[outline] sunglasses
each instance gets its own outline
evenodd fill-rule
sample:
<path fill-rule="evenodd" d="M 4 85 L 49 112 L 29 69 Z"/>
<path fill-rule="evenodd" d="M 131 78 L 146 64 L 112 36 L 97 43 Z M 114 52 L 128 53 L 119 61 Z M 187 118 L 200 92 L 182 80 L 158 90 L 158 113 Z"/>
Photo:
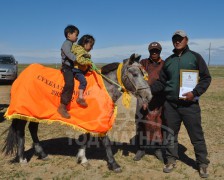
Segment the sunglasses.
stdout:
<path fill-rule="evenodd" d="M 173 36 L 172 39 L 173 42 L 178 42 L 176 41 L 181 42 L 183 42 L 181 41 L 185 38 L 178 35 L 175 36 Z"/>
<path fill-rule="evenodd" d="M 160 54 L 161 51 L 158 49 L 152 49 L 151 48 L 150 53 L 155 53 Z"/>

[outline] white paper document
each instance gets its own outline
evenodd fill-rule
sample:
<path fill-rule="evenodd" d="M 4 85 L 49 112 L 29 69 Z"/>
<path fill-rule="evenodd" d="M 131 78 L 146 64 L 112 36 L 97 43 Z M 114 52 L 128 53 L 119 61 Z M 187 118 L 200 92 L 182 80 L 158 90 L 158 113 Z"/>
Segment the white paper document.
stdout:
<path fill-rule="evenodd" d="M 182 72 L 182 82 L 181 87 L 185 87 L 189 88 L 187 87 L 191 88 L 195 88 L 196 84 L 197 86 L 198 80 L 198 73 L 196 72 Z"/>
<path fill-rule="evenodd" d="M 193 91 L 193 90 L 196 86 L 198 82 L 198 78 L 199 72 L 196 70 L 181 70 L 180 73 L 180 83 L 179 98 L 184 100 L 185 96 L 183 96 L 183 94 L 189 92 Z M 200 97 L 195 97 L 194 100 L 198 100 L 199 98 Z"/>
<path fill-rule="evenodd" d="M 184 98 L 186 97 L 182 95 L 185 93 L 190 92 L 194 89 L 193 88 L 185 87 L 180 87 L 179 98 Z"/>

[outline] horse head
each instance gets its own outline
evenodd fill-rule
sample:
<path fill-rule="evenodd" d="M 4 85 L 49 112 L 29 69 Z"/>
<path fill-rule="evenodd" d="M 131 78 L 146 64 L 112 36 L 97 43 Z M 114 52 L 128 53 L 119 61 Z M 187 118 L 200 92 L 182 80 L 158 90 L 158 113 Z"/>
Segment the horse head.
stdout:
<path fill-rule="evenodd" d="M 143 69 L 142 65 L 139 62 L 141 56 L 137 54 L 132 54 L 129 59 L 127 59 L 123 61 L 122 74 L 122 81 L 123 85 L 127 91 L 131 92 L 139 101 L 140 105 L 146 108 L 146 106 L 150 101 L 152 97 L 151 91 L 149 86 L 146 80 L 146 76 L 147 78 L 148 76 L 147 72 Z"/>

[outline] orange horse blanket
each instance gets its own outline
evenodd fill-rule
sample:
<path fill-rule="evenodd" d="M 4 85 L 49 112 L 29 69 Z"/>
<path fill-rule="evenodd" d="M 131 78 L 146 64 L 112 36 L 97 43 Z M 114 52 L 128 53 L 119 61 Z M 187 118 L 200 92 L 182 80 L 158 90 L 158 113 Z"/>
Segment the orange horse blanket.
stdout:
<path fill-rule="evenodd" d="M 78 96 L 78 90 L 79 82 L 74 79 L 75 85 L 73 96 L 70 104 L 67 108 L 72 118 L 68 119 L 64 118 L 56 111 L 60 103 L 60 97 L 64 84 L 63 76 L 60 70 L 52 69 L 54 68 L 45 67 L 39 64 L 32 64 L 25 69 L 19 76 L 13 84 L 11 90 L 11 97 L 10 104 L 5 114 L 6 119 L 11 119 L 16 118 L 28 121 L 40 122 L 45 122 L 49 123 L 54 122 L 60 122 L 63 124 L 71 125 L 75 129 L 90 133 L 98 136 L 103 135 L 109 130 L 111 129 L 115 119 L 115 106 L 105 87 L 102 77 L 94 71 L 90 72 L 85 75 L 87 82 L 87 87 L 84 93 L 84 97 L 88 104 L 88 108 L 83 108 L 76 103 L 76 99 Z"/>

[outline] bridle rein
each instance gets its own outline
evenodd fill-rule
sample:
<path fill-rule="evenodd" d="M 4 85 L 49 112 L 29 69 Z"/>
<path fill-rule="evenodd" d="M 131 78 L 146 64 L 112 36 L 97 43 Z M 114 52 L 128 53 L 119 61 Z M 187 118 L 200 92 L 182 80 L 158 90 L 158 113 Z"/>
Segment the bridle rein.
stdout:
<path fill-rule="evenodd" d="M 132 76 L 130 72 L 129 71 L 130 68 L 137 67 L 140 71 L 144 79 L 146 80 L 146 79 L 148 75 L 147 73 L 140 64 L 133 63 L 132 65 L 129 65 L 125 67 L 126 66 L 123 66 L 123 63 L 120 63 L 118 68 L 117 71 L 121 71 L 120 73 L 118 72 L 117 75 L 118 81 L 120 85 L 124 88 L 123 84 L 128 81 L 129 81 L 134 88 L 135 89 L 134 91 L 130 89 L 126 89 L 125 87 L 125 91 L 127 91 L 133 94 L 134 95 L 139 95 L 139 91 L 149 88 L 148 84 L 147 83 L 143 83 L 139 85 L 139 84 L 134 83 L 132 79 L 134 79 L 130 76 Z M 119 82 L 120 80 L 118 79 L 121 79 L 122 82 L 121 83 Z M 123 71 L 123 76 L 122 74 Z M 122 67 L 120 67 L 121 65 Z M 119 76 L 121 77 L 118 77 Z"/>

